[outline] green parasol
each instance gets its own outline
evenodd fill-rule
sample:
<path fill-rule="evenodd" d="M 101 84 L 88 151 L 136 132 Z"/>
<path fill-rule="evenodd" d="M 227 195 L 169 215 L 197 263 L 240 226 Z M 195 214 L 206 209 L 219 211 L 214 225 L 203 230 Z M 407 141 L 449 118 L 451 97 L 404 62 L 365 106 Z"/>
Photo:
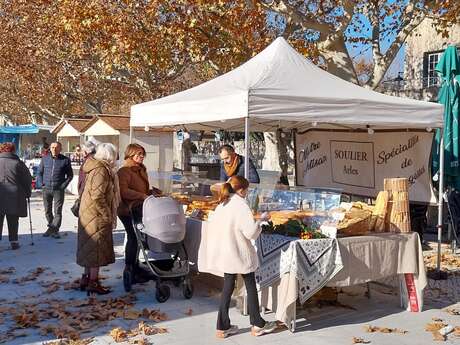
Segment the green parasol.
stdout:
<path fill-rule="evenodd" d="M 458 123 L 459 111 L 459 96 L 460 90 L 459 86 L 460 78 L 460 60 L 455 46 L 449 46 L 441 57 L 435 69 L 440 74 L 442 81 L 441 88 L 438 95 L 438 103 L 444 104 L 444 126 L 443 130 L 444 144 L 444 185 L 460 190 L 460 174 L 459 165 L 460 157 L 459 139 L 459 127 Z M 432 172 L 434 174 L 439 173 L 440 139 L 440 130 L 437 131 L 433 145 Z"/>

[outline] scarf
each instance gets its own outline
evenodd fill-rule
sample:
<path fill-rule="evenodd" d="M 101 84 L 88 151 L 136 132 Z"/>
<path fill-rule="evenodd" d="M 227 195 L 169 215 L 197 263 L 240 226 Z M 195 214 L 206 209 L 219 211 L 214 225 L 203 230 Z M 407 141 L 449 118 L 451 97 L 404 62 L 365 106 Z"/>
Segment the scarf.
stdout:
<path fill-rule="evenodd" d="M 235 174 L 240 163 L 240 156 L 236 154 L 232 154 L 234 155 L 232 160 L 230 164 L 228 164 L 224 163 L 224 169 L 228 177 L 232 177 Z"/>

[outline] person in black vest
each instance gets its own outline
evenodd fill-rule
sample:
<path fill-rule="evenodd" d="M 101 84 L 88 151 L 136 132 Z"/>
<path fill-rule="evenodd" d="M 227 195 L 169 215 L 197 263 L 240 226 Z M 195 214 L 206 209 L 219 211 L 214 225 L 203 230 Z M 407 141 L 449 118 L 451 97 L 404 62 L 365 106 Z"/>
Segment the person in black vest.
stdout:
<path fill-rule="evenodd" d="M 15 145 L 10 142 L 0 144 L 0 234 L 1 240 L 5 215 L 7 220 L 10 245 L 13 250 L 19 249 L 18 234 L 19 217 L 27 217 L 27 200 L 31 195 L 32 178 L 28 169 L 15 153 Z"/>
<path fill-rule="evenodd" d="M 219 156 L 222 161 L 220 175 L 220 180 L 226 182 L 231 176 L 238 176 L 245 177 L 244 162 L 245 158 L 242 156 L 237 154 L 234 149 L 231 145 L 223 145 L 219 150 Z M 249 165 L 248 176 L 247 180 L 251 183 L 260 183 L 260 179 L 252 160 L 249 160 Z"/>
<path fill-rule="evenodd" d="M 70 159 L 60 153 L 62 149 L 62 145 L 58 142 L 53 142 L 50 146 L 50 154 L 43 157 L 38 170 L 38 174 L 42 181 L 43 195 L 43 199 L 46 218 L 49 226 L 43 236 L 47 237 L 51 236 L 55 238 L 60 238 L 59 231 L 62 220 L 62 209 L 64 201 L 65 190 L 67 186 L 71 181 L 73 177 L 73 173 Z M 54 207 L 54 215 L 53 212 L 53 205 Z"/>

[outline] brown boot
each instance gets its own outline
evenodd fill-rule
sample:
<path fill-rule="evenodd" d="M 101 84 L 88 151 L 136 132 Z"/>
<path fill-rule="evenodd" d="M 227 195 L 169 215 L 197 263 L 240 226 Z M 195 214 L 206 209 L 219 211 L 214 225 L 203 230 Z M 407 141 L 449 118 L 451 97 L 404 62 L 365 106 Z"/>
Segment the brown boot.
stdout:
<path fill-rule="evenodd" d="M 110 288 L 102 286 L 98 280 L 94 281 L 93 280 L 89 280 L 89 282 L 86 288 L 87 294 L 88 296 L 94 294 L 103 295 L 107 294 L 111 292 Z"/>
<path fill-rule="evenodd" d="M 88 285 L 89 281 L 89 275 L 87 274 L 82 274 L 82 276 L 80 280 L 80 289 L 81 291 L 85 291 Z"/>

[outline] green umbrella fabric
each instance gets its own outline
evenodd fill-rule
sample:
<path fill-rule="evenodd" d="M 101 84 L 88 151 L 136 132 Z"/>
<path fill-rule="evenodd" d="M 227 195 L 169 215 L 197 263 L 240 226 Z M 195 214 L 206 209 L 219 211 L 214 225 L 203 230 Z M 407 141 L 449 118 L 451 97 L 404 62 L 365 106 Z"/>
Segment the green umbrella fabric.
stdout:
<path fill-rule="evenodd" d="M 444 126 L 443 130 L 444 142 L 444 175 L 445 187 L 449 186 L 460 190 L 460 175 L 459 164 L 460 158 L 459 135 L 459 127 L 458 123 L 459 117 L 459 98 L 460 90 L 459 86 L 460 78 L 460 60 L 455 46 L 449 46 L 441 57 L 435 69 L 440 75 L 442 79 L 441 88 L 438 95 L 438 103 L 444 104 Z M 436 174 L 439 170 L 439 151 L 440 131 L 438 130 L 435 137 L 432 159 L 432 172 Z"/>

